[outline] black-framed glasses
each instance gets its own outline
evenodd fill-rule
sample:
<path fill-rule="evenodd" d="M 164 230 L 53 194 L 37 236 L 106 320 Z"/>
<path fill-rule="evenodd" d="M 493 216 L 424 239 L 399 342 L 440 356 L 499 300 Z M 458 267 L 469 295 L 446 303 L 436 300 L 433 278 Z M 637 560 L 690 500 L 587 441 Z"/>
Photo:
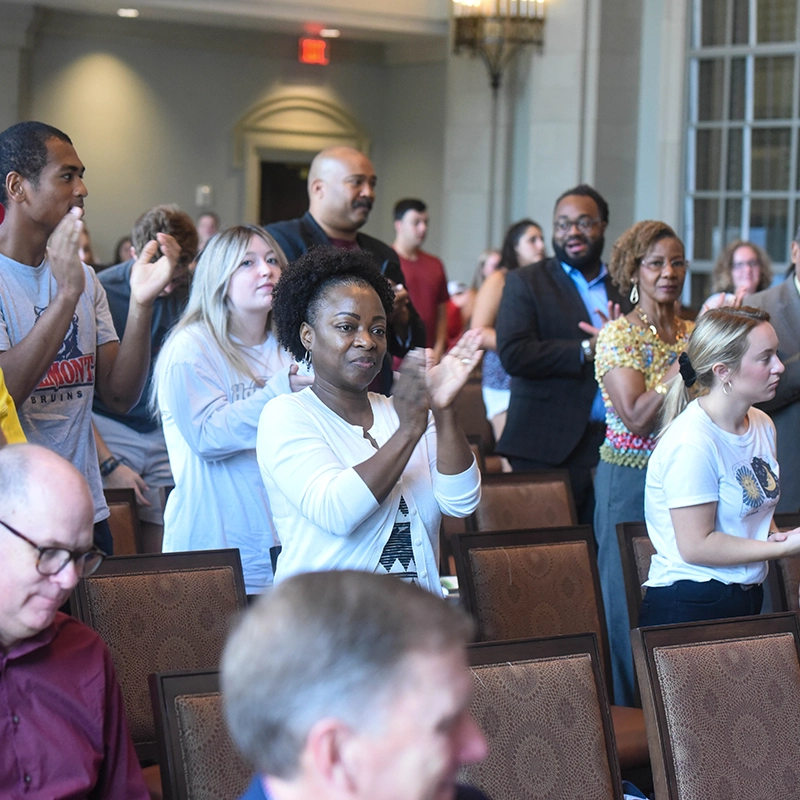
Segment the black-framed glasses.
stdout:
<path fill-rule="evenodd" d="M 0 520 L 0 524 L 14 535 L 31 545 L 39 553 L 36 566 L 39 573 L 44 576 L 53 576 L 60 572 L 71 560 L 75 562 L 77 574 L 81 578 L 87 577 L 94 573 L 107 555 L 99 548 L 93 545 L 89 550 L 72 551 L 66 548 L 54 547 L 41 547 L 7 523 Z"/>
<path fill-rule="evenodd" d="M 554 222 L 554 227 L 555 231 L 561 234 L 565 234 L 569 232 L 573 226 L 577 226 L 580 231 L 585 234 L 589 234 L 602 220 L 592 218 L 587 215 L 582 216 L 575 220 L 571 220 L 565 217 L 557 218 Z"/>

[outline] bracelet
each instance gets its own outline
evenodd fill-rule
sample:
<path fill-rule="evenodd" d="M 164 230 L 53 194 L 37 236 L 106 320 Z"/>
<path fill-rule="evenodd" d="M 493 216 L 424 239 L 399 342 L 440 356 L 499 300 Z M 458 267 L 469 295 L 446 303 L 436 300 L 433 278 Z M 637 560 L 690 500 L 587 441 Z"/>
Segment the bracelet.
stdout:
<path fill-rule="evenodd" d="M 667 394 L 668 390 L 668 386 L 663 383 L 659 383 L 652 388 L 658 394 L 663 396 Z"/>
<path fill-rule="evenodd" d="M 107 477 L 119 466 L 121 462 L 116 459 L 115 457 L 111 456 L 100 464 L 100 472 L 102 477 Z"/>

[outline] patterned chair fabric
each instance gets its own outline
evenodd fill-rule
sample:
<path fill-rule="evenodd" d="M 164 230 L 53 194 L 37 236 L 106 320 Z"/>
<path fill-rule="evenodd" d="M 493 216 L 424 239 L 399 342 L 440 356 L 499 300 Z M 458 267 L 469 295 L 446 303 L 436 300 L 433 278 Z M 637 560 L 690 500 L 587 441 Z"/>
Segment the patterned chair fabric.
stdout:
<path fill-rule="evenodd" d="M 148 571 L 119 574 L 96 574 L 82 582 L 86 601 L 80 618 L 97 631 L 109 647 L 121 688 L 133 740 L 141 759 L 155 752 L 155 733 L 148 687 L 149 673 L 179 669 L 217 668 L 233 615 L 242 608 L 237 592 L 237 576 L 240 586 L 242 579 L 230 565 L 169 571 Z"/>
<path fill-rule="evenodd" d="M 800 608 L 798 592 L 800 592 L 800 559 L 794 558 L 786 558 L 775 561 L 774 567 L 778 572 L 781 597 L 781 603 L 783 610 L 797 612 Z"/>
<path fill-rule="evenodd" d="M 489 744 L 489 756 L 482 763 L 470 765 L 462 770 L 461 780 L 479 788 L 490 797 L 511 800 L 578 798 L 585 800 L 605 800 L 614 796 L 614 783 L 606 749 L 598 694 L 589 653 L 556 658 L 472 667 L 476 687 L 471 709 Z"/>
<path fill-rule="evenodd" d="M 648 579 L 651 560 L 656 551 L 649 537 L 644 535 L 643 537 L 637 537 L 632 540 L 636 570 L 640 588 L 640 595 L 644 598 L 645 590 L 643 584 Z"/>

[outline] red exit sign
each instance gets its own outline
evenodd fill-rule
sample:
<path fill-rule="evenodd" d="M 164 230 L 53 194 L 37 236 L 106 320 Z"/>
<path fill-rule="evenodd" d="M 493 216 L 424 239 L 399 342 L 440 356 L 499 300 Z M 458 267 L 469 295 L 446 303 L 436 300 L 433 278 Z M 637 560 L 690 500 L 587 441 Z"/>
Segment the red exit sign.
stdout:
<path fill-rule="evenodd" d="M 299 40 L 299 62 L 307 64 L 314 64 L 325 65 L 329 64 L 328 42 L 320 38 L 301 37 Z"/>

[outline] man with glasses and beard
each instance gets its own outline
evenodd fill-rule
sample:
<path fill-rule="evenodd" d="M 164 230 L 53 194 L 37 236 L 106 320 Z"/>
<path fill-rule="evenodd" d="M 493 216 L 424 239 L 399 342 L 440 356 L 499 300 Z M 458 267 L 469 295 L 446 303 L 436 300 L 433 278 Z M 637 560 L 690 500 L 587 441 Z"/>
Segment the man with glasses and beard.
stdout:
<path fill-rule="evenodd" d="M 388 351 L 383 370 L 376 380 L 375 390 L 387 393 L 391 386 L 391 356 L 402 358 L 411 349 L 425 346 L 425 328 L 409 297 L 397 252 L 384 243 L 359 231 L 367 222 L 375 200 L 376 175 L 374 167 L 366 155 L 352 147 L 337 146 L 323 150 L 315 156 L 309 168 L 308 180 L 309 210 L 300 218 L 270 224 L 265 227 L 284 252 L 288 261 L 292 262 L 314 245 L 332 245 L 346 250 L 361 249 L 370 253 L 376 265 L 395 288 L 395 304 L 387 336 Z"/>
<path fill-rule="evenodd" d="M 92 574 L 103 560 L 104 554 L 92 544 L 94 506 L 87 482 L 74 466 L 58 455 L 37 445 L 19 444 L 0 448 L 0 742 L 0 796 L 48 800 L 83 797 L 136 800 L 149 798 L 131 739 L 110 654 L 97 633 L 59 610 L 81 578 Z"/>
<path fill-rule="evenodd" d="M 594 502 L 591 470 L 597 465 L 605 431 L 605 412 L 594 374 L 594 354 L 597 335 L 605 322 L 631 310 L 631 304 L 617 292 L 601 259 L 608 220 L 608 204 L 596 190 L 584 184 L 564 192 L 556 202 L 552 239 L 555 257 L 508 273 L 497 319 L 497 347 L 503 366 L 512 377 L 507 423 L 497 449 L 508 458 L 513 470 L 568 469 L 580 523 L 592 523 Z"/>

